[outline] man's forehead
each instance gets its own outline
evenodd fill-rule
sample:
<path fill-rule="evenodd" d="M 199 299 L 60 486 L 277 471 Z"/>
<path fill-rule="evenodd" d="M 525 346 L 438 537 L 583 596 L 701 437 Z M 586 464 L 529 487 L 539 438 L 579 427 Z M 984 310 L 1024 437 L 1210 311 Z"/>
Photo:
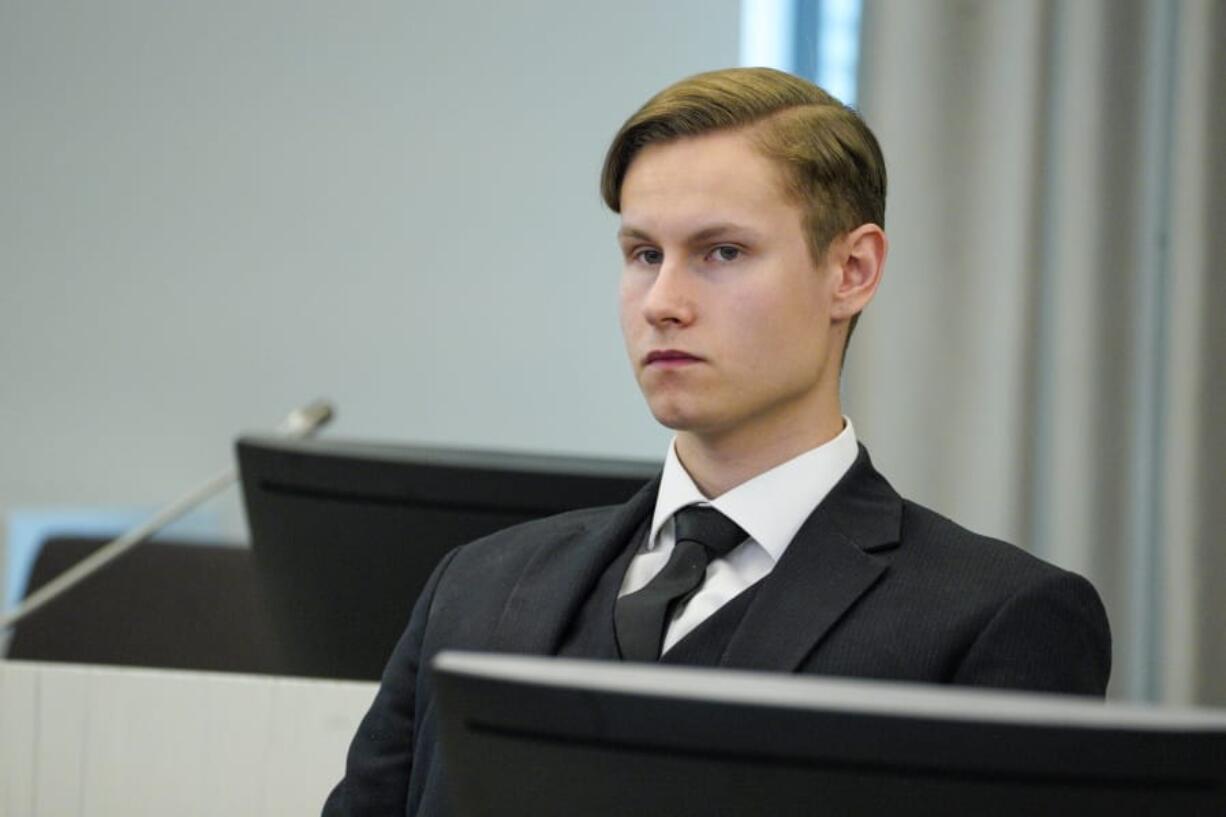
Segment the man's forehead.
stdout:
<path fill-rule="evenodd" d="M 793 204 L 774 161 L 764 157 L 741 133 L 715 133 L 647 146 L 632 162 L 624 179 L 621 192 L 622 235 L 651 232 L 666 228 L 694 233 L 719 227 L 747 227 L 764 217 L 776 217 Z"/>
<path fill-rule="evenodd" d="M 650 144 L 642 148 L 629 164 L 623 179 L 623 196 L 629 187 L 647 190 L 721 178 L 729 174 L 766 181 L 777 176 L 773 162 L 765 156 L 746 135 L 740 132 L 714 132 Z"/>

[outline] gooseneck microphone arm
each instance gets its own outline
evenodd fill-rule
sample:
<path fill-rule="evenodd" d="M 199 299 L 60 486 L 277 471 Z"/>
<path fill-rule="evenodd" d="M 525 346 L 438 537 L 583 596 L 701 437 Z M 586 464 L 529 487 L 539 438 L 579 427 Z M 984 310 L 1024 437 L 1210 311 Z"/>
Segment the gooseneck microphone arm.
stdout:
<path fill-rule="evenodd" d="M 50 602 L 186 513 L 221 491 L 237 480 L 238 475 L 235 467 L 230 467 L 163 508 L 146 521 L 110 542 L 58 576 L 30 595 L 12 611 L 0 617 L 0 632 L 10 629 L 23 619 Z M 327 401 L 319 400 L 291 412 L 276 430 L 285 437 L 297 439 L 312 435 L 334 417 L 333 407 Z"/>

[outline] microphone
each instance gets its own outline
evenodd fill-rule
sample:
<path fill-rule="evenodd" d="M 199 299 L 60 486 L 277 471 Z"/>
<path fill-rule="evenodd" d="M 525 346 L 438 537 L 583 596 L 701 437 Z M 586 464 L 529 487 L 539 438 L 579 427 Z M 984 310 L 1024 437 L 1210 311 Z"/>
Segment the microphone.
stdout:
<path fill-rule="evenodd" d="M 320 399 L 292 411 L 277 428 L 277 433 L 290 438 L 302 438 L 313 434 L 333 419 L 334 415 L 334 409 L 330 402 Z"/>
<path fill-rule="evenodd" d="M 238 477 L 237 469 L 231 466 L 160 510 L 146 521 L 113 540 L 58 576 L 30 595 L 12 611 L 0 617 L 0 633 L 14 627 L 18 622 L 58 597 L 111 562 L 236 481 Z M 312 435 L 333 419 L 335 412 L 330 402 L 320 399 L 291 411 L 276 429 L 276 433 L 290 439 L 301 439 Z"/>

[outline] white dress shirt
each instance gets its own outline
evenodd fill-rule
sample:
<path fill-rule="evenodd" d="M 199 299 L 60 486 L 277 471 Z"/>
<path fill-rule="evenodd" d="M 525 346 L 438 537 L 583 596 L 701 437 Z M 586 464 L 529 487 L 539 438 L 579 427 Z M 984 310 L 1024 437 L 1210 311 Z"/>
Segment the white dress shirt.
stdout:
<path fill-rule="evenodd" d="M 688 505 L 712 505 L 748 533 L 749 538 L 721 559 L 716 559 L 708 566 L 703 584 L 686 605 L 677 605 L 665 635 L 662 652 L 666 652 L 690 631 L 734 597 L 770 573 L 806 519 L 853 464 L 859 451 L 852 423 L 844 417 L 845 427 L 833 440 L 801 454 L 712 499 L 705 498 L 679 460 L 674 439 L 667 454 L 649 534 L 629 563 L 618 597 L 640 590 L 666 565 L 675 544 L 673 515 Z"/>

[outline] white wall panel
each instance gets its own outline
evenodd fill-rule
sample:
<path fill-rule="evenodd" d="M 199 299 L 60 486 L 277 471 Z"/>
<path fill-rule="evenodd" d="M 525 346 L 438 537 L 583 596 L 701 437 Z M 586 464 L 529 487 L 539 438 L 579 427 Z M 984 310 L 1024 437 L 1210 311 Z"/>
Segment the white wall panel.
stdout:
<path fill-rule="evenodd" d="M 83 780 L 86 770 L 86 750 L 90 689 L 90 671 L 83 669 L 68 667 L 49 672 L 40 672 L 37 679 L 36 730 L 33 752 L 35 767 L 34 781 L 35 817 L 77 817 L 85 812 L 83 797 Z"/>
<path fill-rule="evenodd" d="M 141 817 L 148 815 L 259 817 L 317 813 L 331 787 L 341 778 L 348 743 L 374 695 L 375 684 L 200 673 L 0 662 L 0 817 Z"/>
<path fill-rule="evenodd" d="M 0 664 L 0 817 L 24 817 L 34 812 L 34 789 L 37 724 L 37 670 L 32 666 Z"/>

